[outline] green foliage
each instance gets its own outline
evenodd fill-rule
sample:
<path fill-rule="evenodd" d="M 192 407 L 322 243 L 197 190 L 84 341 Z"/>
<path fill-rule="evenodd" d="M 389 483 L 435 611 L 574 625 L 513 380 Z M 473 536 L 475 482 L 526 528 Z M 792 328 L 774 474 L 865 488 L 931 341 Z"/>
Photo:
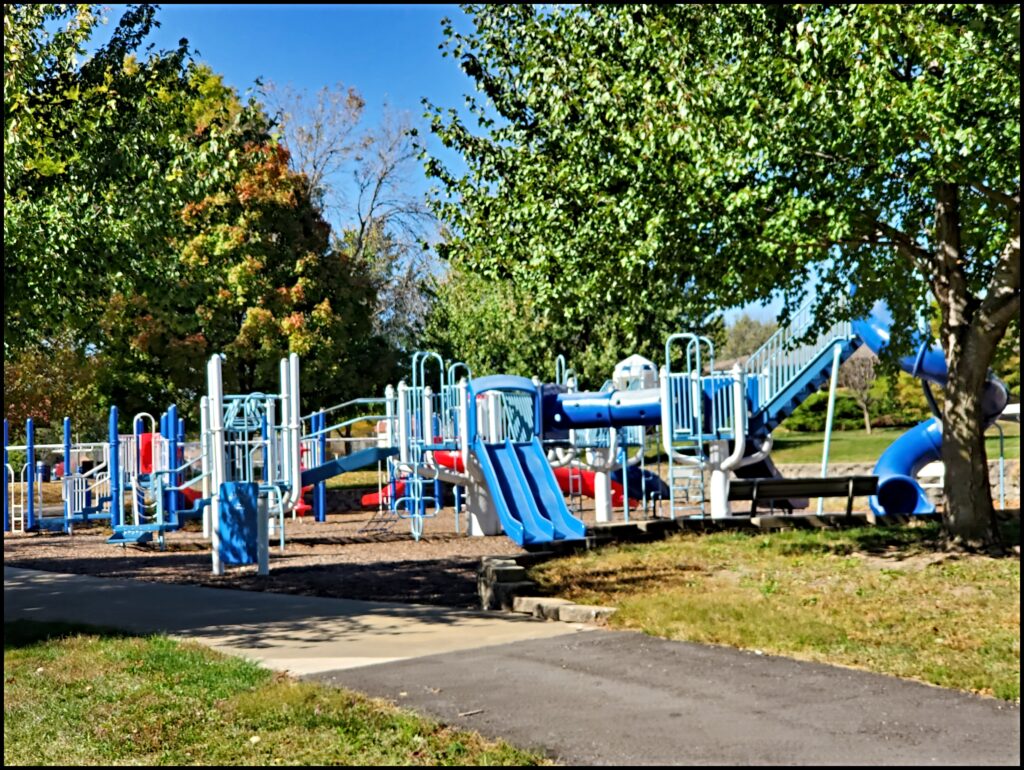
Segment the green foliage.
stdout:
<path fill-rule="evenodd" d="M 879 378 L 873 387 L 878 399 L 872 407 L 873 423 L 880 426 L 911 426 L 934 416 L 923 393 L 922 381 L 901 370 L 896 376 L 888 375 Z M 941 406 L 943 394 L 941 389 L 931 388 L 936 400 Z"/>
<path fill-rule="evenodd" d="M 108 304 L 99 324 L 104 333 L 97 358 L 101 365 L 101 388 L 110 399 L 131 409 L 162 400 L 178 402 L 193 413 L 205 388 L 205 362 L 214 352 L 226 353 L 225 388 L 230 392 L 275 391 L 279 389 L 279 359 L 293 351 L 302 356 L 304 410 L 327 405 L 371 391 L 392 370 L 388 347 L 371 330 L 376 294 L 363 260 L 329 247 L 329 230 L 312 198 L 307 178 L 288 169 L 288 152 L 278 145 L 249 143 L 241 150 L 240 175 L 182 212 L 184 236 L 178 241 L 179 267 L 174 283 L 161 282 L 135 294 L 116 294 Z"/>
<path fill-rule="evenodd" d="M 560 307 L 565 323 L 576 324 L 589 304 L 613 304 L 622 310 L 684 308 L 686 317 L 782 292 L 792 310 L 812 276 L 818 275 L 818 313 L 823 322 L 842 314 L 851 276 L 859 286 L 852 312 L 863 313 L 876 298 L 887 298 L 897 317 L 896 329 L 910 329 L 913 315 L 928 308 L 927 258 L 906 252 L 908 241 L 934 242 L 935 184 L 951 179 L 959 185 L 965 280 L 974 292 L 1000 279 L 996 267 L 1013 223 L 1000 197 L 1018 186 L 1019 116 L 1017 50 L 1019 9 L 1012 6 L 604 6 L 547 7 L 492 5 L 468 7 L 476 29 L 465 36 L 448 27 L 446 53 L 456 58 L 487 99 L 466 98 L 477 132 L 454 112 L 430 105 L 434 131 L 470 168 L 461 177 L 433 158 L 427 168 L 442 185 L 436 208 L 455 234 L 442 253 L 486 277 L 511 276 L 531 289 L 543 307 Z"/>
<path fill-rule="evenodd" d="M 216 180 L 224 164 L 217 145 L 220 126 L 212 124 L 197 133 L 187 110 L 196 97 L 189 75 L 189 51 L 184 40 L 175 51 L 151 53 L 143 60 L 135 55 L 155 22 L 153 5 L 130 6 L 106 42 L 85 59 L 85 44 L 95 31 L 98 18 L 96 6 L 4 5 L 5 39 L 4 245 L 5 249 L 5 352 L 68 328 L 89 329 L 110 289 L 129 290 L 138 280 L 165 275 L 168 238 L 177 231 L 180 207 Z"/>
<path fill-rule="evenodd" d="M 17 351 L 4 366 L 4 417 L 10 422 L 13 431 L 21 432 L 27 418 L 33 417 L 36 425 L 37 439 L 40 443 L 57 443 L 61 437 L 63 417 L 71 417 L 73 428 L 83 435 L 91 435 L 103 427 L 105 415 L 96 393 L 96 372 L 94 360 L 85 354 L 80 343 L 69 334 L 47 340 L 39 346 Z"/>
<path fill-rule="evenodd" d="M 920 380 L 902 371 L 894 378 L 886 376 L 877 377 L 870 389 L 872 399 L 869 411 L 873 427 L 910 427 L 933 416 L 923 394 Z M 828 391 L 826 387 L 809 396 L 780 426 L 785 430 L 800 432 L 821 432 L 825 430 L 827 413 Z M 853 394 L 841 386 L 837 390 L 833 426 L 835 430 L 858 430 L 864 427 L 863 413 Z M 935 394 L 940 403 L 942 394 L 940 389 Z"/>
<path fill-rule="evenodd" d="M 129 7 L 108 42 L 86 61 L 79 62 L 97 24 L 94 8 L 5 6 L 5 160 L 5 252 L 5 357 L 18 363 L 6 408 L 46 420 L 82 414 L 75 427 L 90 430 L 86 417 L 115 402 L 126 413 L 158 410 L 175 401 L 194 422 L 205 385 L 205 362 L 214 351 L 226 353 L 225 386 L 231 390 L 278 390 L 278 359 L 292 350 L 302 356 L 305 410 L 373 391 L 394 372 L 395 354 L 374 328 L 379 281 L 373 272 L 374 249 L 330 246 L 330 231 L 306 177 L 290 169 L 288 152 L 271 138 L 272 125 L 257 102 L 245 102 L 207 67 L 190 62 L 186 40 L 174 52 L 135 57 L 155 21 L 153 6 Z M 64 19 L 72 20 L 65 32 L 47 32 Z M 68 355 L 51 355 L 57 339 Z"/>
<path fill-rule="evenodd" d="M 810 395 L 780 426 L 787 430 L 802 432 L 820 432 L 826 429 L 828 390 L 823 390 Z M 847 392 L 837 391 L 835 402 L 835 411 L 833 421 L 833 430 L 856 430 L 863 427 L 862 411 L 853 396 Z"/>
<path fill-rule="evenodd" d="M 537 376 L 546 381 L 553 379 L 556 355 L 563 354 L 576 373 L 581 387 L 595 389 L 611 377 L 615 364 L 629 354 L 638 353 L 660 364 L 664 358 L 663 340 L 678 328 L 652 309 L 644 314 L 643 324 L 623 324 L 627 302 L 610 306 L 597 302 L 582 309 L 578 324 L 568 322 L 561 308 L 548 308 L 527 286 L 512 279 L 489 278 L 455 267 L 437 283 L 432 308 L 424 334 L 424 345 L 442 352 L 448 359 L 465 361 L 476 375 L 501 373 Z M 717 344 L 722 341 L 723 327 L 720 317 L 712 318 L 703 331 Z"/>

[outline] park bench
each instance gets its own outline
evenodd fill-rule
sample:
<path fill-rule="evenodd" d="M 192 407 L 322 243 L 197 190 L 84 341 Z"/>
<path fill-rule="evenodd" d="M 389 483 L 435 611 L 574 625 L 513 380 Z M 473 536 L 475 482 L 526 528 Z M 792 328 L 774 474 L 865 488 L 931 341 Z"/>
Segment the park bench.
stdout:
<path fill-rule="evenodd" d="M 767 501 L 772 510 L 780 506 L 774 502 L 801 497 L 847 497 L 846 515 L 851 516 L 854 497 L 873 495 L 877 492 L 878 476 L 837 476 L 820 478 L 775 478 L 732 480 L 730 484 L 728 500 L 751 500 L 751 516 L 755 515 L 758 503 Z"/>

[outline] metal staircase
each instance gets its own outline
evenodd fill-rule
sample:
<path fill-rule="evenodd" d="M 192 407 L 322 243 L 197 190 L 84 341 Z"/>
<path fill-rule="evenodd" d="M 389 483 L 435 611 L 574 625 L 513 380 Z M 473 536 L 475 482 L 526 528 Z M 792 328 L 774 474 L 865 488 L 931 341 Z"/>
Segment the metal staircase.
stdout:
<path fill-rule="evenodd" d="M 744 366 L 747 383 L 747 399 L 750 410 L 749 435 L 759 437 L 767 436 L 809 396 L 818 390 L 829 378 L 833 361 L 832 351 L 837 344 L 840 348 L 840 363 L 849 358 L 862 343 L 854 333 L 850 322 L 840 322 L 814 336 L 810 342 L 797 342 L 814 328 L 813 301 L 807 301 L 795 314 L 789 325 L 781 328 L 748 358 Z"/>
<path fill-rule="evenodd" d="M 834 352 L 838 347 L 840 363 L 850 357 L 861 343 L 849 322 L 840 322 L 817 332 L 814 322 L 813 299 L 808 301 L 796 312 L 788 325 L 780 329 L 747 359 L 741 371 L 724 372 L 715 370 L 713 346 L 709 339 L 692 334 L 671 335 L 665 345 L 665 366 L 662 373 L 663 433 L 664 448 L 669 456 L 669 484 L 671 492 L 671 515 L 703 516 L 705 501 L 705 468 L 718 462 L 712 448 L 719 452 L 742 435 L 755 440 L 765 438 L 804 401 L 829 379 L 834 359 Z M 737 414 L 739 403 L 734 406 L 737 377 L 742 377 L 747 414 Z M 677 363 L 683 364 L 676 372 L 672 370 L 673 342 L 681 345 L 675 350 Z"/>

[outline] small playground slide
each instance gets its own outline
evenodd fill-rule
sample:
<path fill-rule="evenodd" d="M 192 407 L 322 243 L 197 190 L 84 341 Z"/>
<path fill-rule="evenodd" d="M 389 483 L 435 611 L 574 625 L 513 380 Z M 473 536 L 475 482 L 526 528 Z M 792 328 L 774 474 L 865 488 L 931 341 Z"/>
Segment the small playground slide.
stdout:
<path fill-rule="evenodd" d="M 869 503 L 875 515 L 892 514 L 927 514 L 935 512 L 935 507 L 914 477 L 927 463 L 941 460 L 942 430 L 941 420 L 933 417 L 912 428 L 890 445 L 880 457 L 873 472 L 879 479 L 877 496 L 869 498 Z M 926 339 L 921 343 L 917 354 L 900 359 L 900 367 L 914 376 L 943 387 L 948 378 L 944 353 L 939 345 L 930 345 Z M 871 315 L 854 323 L 853 330 L 876 355 L 889 344 L 891 322 L 884 307 L 877 306 Z M 986 425 L 995 420 L 1007 406 L 1010 394 L 1004 382 L 991 376 L 985 385 L 981 406 Z"/>
<path fill-rule="evenodd" d="M 549 542 L 555 540 L 582 539 L 585 535 L 585 525 L 569 512 L 552 470 L 538 439 L 534 437 L 531 442 L 514 443 L 508 440 L 503 444 L 487 444 L 477 438 L 472 449 L 479 462 L 499 519 L 507 536 L 520 545 Z"/>
<path fill-rule="evenodd" d="M 301 476 L 301 483 L 303 487 L 321 482 L 338 475 L 373 465 L 388 457 L 398 454 L 398 449 L 373 447 L 359 451 L 347 456 L 336 458 L 316 467 L 303 470 Z"/>

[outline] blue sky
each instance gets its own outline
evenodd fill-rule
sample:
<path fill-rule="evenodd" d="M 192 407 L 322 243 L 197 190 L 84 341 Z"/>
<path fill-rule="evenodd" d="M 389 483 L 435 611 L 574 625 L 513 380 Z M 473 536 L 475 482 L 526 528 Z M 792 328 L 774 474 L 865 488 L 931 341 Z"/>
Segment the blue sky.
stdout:
<path fill-rule="evenodd" d="M 368 127 L 378 123 L 385 102 L 421 122 L 423 97 L 445 107 L 460 107 L 471 83 L 451 57 L 443 58 L 438 48 L 443 40 L 441 21 L 446 15 L 465 28 L 472 24 L 456 5 L 276 4 L 162 4 L 156 16 L 161 25 L 148 39 L 160 49 L 176 48 L 179 38 L 187 38 L 198 60 L 206 63 L 242 94 L 254 87 L 258 79 L 313 92 L 340 83 L 356 89 L 366 101 L 364 125 Z M 109 6 L 111 25 L 119 18 L 123 6 Z M 423 130 L 429 148 L 436 153 L 445 151 Z M 425 178 L 415 180 L 423 191 L 428 186 Z"/>
<path fill-rule="evenodd" d="M 310 91 L 341 83 L 355 88 L 366 101 L 364 122 L 367 127 L 378 123 L 384 103 L 422 123 L 423 97 L 444 108 L 461 108 L 473 84 L 450 57 L 441 57 L 442 17 L 451 17 L 457 29 L 471 29 L 470 19 L 455 5 L 391 5 L 162 4 L 156 16 L 161 26 L 148 39 L 162 49 L 174 48 L 181 37 L 187 38 L 198 60 L 205 62 L 243 95 L 259 79 Z M 420 132 L 431 151 L 458 168 L 458 159 L 447 153 L 426 129 Z M 744 308 L 751 316 L 764 320 L 774 319 L 776 304 L 766 309 L 756 306 Z M 410 183 L 414 190 L 425 192 L 430 183 L 419 173 Z M 116 23 L 123 6 L 109 6 L 110 24 Z M 733 318 L 740 311 L 732 311 L 726 317 Z"/>

